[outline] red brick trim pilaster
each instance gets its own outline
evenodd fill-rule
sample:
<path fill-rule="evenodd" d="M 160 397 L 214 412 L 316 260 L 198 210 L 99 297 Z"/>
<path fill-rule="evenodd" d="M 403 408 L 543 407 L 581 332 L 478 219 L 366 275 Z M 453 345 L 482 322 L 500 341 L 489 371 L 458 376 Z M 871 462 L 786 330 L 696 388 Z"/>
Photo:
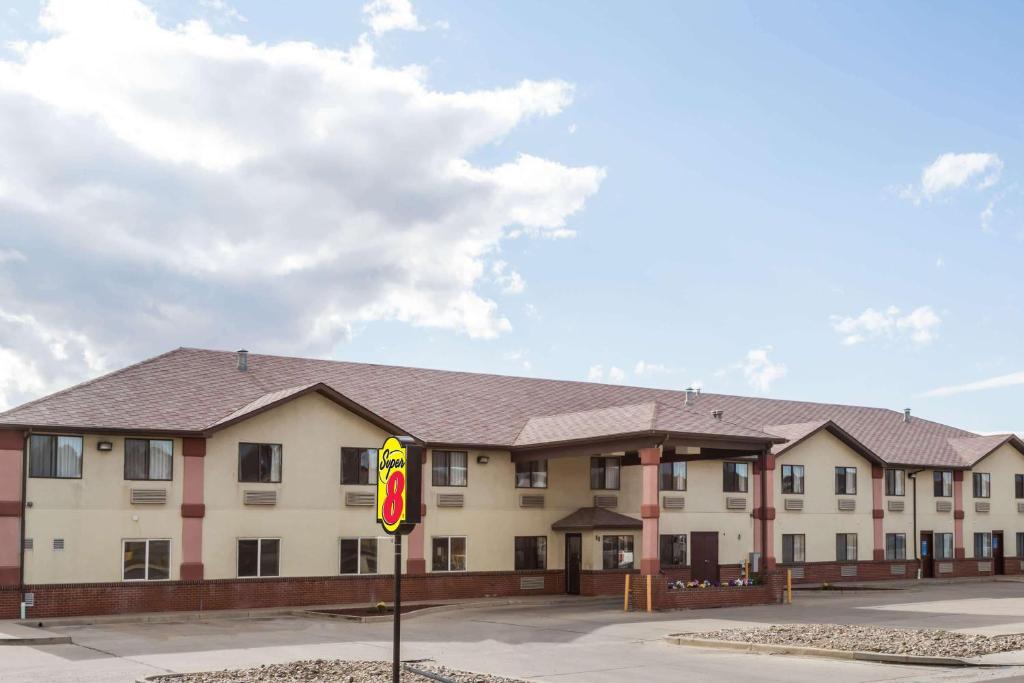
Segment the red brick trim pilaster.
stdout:
<path fill-rule="evenodd" d="M 777 519 L 777 513 L 776 508 L 772 507 L 762 508 L 764 507 L 758 507 L 753 510 L 754 519 L 771 521 Z"/>
<path fill-rule="evenodd" d="M 965 511 L 963 510 L 954 510 L 954 520 L 964 520 L 965 518 Z"/>
<path fill-rule="evenodd" d="M 881 561 L 885 560 L 885 549 L 874 548 L 873 551 L 873 561 Z"/>
<path fill-rule="evenodd" d="M 875 520 L 880 520 L 884 519 L 885 514 L 883 509 L 876 508 L 872 510 L 872 518 Z"/>
<path fill-rule="evenodd" d="M 653 505 L 645 504 L 641 504 L 641 518 L 658 518 L 660 515 L 660 508 L 657 504 Z"/>
<path fill-rule="evenodd" d="M 0 517 L 20 517 L 22 512 L 22 504 L 20 500 L 2 500 L 0 503 Z"/>
<path fill-rule="evenodd" d="M 642 543 L 640 569 L 643 575 L 658 575 L 660 568 L 659 511 L 660 513 L 658 477 L 662 453 L 661 446 L 639 449 L 639 459 L 641 464 L 642 488 L 641 510 L 642 524 Z"/>
<path fill-rule="evenodd" d="M 193 503 L 189 504 L 182 504 L 181 509 L 181 516 L 184 518 L 196 518 L 201 519 L 205 517 L 205 504 L 199 503 Z"/>
<path fill-rule="evenodd" d="M 20 579 L 20 568 L 17 566 L 4 566 L 0 568 L 0 586 L 9 585 L 16 587 L 19 585 Z M 14 618 L 15 614 L 6 618 Z M 4 618 L 1 614 L 0 618 Z"/>
<path fill-rule="evenodd" d="M 183 438 L 183 457 L 205 457 L 206 453 L 206 438 Z"/>
<path fill-rule="evenodd" d="M 179 575 L 184 580 L 201 580 L 203 576 L 203 522 L 205 515 L 205 471 L 206 439 L 196 438 L 184 438 L 183 443 L 183 486 L 181 512 L 182 520 L 182 562 L 179 568 Z"/>
<path fill-rule="evenodd" d="M 203 563 L 182 563 L 180 567 L 180 575 L 182 581 L 199 581 L 203 580 L 204 574 L 204 567 Z"/>
<path fill-rule="evenodd" d="M 0 429 L 0 450 L 13 450 L 22 451 L 25 444 L 25 433 L 20 431 L 5 429 Z"/>

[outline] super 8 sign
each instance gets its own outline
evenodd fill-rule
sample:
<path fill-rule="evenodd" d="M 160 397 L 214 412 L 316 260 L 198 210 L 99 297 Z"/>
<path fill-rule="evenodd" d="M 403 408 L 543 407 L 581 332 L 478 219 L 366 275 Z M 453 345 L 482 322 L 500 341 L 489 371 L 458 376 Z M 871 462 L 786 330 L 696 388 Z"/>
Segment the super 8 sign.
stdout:
<path fill-rule="evenodd" d="M 423 447 L 408 443 L 403 443 L 398 437 L 388 437 L 378 452 L 377 465 L 377 520 L 388 534 L 407 534 L 421 520 L 421 479 Z"/>

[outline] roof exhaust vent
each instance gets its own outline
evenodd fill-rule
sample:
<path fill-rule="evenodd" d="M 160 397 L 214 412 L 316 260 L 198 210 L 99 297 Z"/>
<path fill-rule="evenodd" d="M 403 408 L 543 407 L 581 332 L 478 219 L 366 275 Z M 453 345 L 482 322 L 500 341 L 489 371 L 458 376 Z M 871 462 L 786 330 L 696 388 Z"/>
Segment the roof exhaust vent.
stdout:
<path fill-rule="evenodd" d="M 911 409 L 909 408 L 905 408 L 903 412 L 904 413 L 903 418 L 903 422 L 908 424 L 911 420 Z"/>
<path fill-rule="evenodd" d="M 236 351 L 236 361 L 237 369 L 243 372 L 247 371 L 248 365 L 248 351 L 243 349 Z"/>
<path fill-rule="evenodd" d="M 717 420 L 722 420 L 724 412 L 723 410 L 713 410 L 712 413 L 713 418 Z"/>
<path fill-rule="evenodd" d="M 684 405 L 688 405 L 690 403 L 691 399 L 695 397 L 695 390 L 692 386 L 685 389 L 685 394 Z"/>

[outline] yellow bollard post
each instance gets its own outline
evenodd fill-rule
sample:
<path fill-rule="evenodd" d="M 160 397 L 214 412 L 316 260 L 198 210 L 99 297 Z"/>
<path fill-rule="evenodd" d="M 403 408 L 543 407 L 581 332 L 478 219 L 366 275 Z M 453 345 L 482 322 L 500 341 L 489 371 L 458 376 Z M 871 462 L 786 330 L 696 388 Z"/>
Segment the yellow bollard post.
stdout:
<path fill-rule="evenodd" d="M 648 613 L 652 611 L 652 596 L 651 592 L 652 580 L 652 575 L 647 575 L 646 594 L 646 610 Z"/>
<path fill-rule="evenodd" d="M 748 560 L 744 560 L 744 578 L 749 581 L 750 576 L 749 569 L 749 562 Z"/>
<path fill-rule="evenodd" d="M 624 611 L 629 611 L 630 586 L 630 574 L 626 573 L 625 578 L 624 603 Z"/>
<path fill-rule="evenodd" d="M 787 604 L 792 604 L 792 570 L 787 568 Z"/>

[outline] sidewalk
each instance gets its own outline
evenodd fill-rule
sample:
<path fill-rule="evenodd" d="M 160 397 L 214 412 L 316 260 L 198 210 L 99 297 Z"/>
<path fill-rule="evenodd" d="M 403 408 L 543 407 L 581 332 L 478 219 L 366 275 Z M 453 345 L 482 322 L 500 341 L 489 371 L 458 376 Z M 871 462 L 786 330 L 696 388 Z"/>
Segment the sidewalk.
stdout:
<path fill-rule="evenodd" d="M 11 645 L 22 646 L 69 644 L 73 641 L 70 636 L 61 635 L 39 628 L 25 626 L 9 621 L 0 621 L 0 646 L 7 646 Z"/>

